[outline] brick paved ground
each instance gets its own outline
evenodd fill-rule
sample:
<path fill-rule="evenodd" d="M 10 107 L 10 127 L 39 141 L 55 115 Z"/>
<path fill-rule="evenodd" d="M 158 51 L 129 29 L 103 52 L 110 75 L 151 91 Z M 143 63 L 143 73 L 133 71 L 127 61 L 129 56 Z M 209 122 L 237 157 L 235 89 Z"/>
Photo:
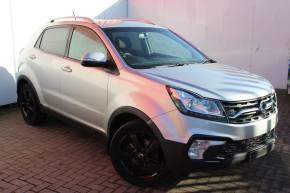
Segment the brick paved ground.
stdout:
<path fill-rule="evenodd" d="M 176 177 L 175 181 L 160 186 L 154 189 L 143 189 L 126 183 L 117 175 L 113 168 L 109 157 L 106 153 L 104 140 L 99 135 L 92 131 L 75 128 L 52 118 L 45 124 L 36 128 L 28 126 L 24 123 L 17 108 L 4 108 L 0 109 L 0 192 L 40 192 L 44 193 L 59 192 L 78 192 L 82 193 L 87 192 L 161 192 L 165 191 L 172 192 L 284 192 L 290 192 L 290 97 L 286 95 L 280 95 L 279 100 L 280 120 L 277 131 L 279 138 L 275 151 L 268 156 L 261 158 L 250 164 L 239 165 L 234 168 L 217 168 L 205 167 L 197 169 L 185 177 Z"/>

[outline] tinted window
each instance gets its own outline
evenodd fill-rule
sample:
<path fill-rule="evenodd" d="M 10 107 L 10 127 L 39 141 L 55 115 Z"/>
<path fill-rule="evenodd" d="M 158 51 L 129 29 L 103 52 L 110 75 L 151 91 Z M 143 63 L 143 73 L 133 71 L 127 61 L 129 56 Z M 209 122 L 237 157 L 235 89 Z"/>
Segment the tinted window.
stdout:
<path fill-rule="evenodd" d="M 87 28 L 81 27 L 77 27 L 73 32 L 71 40 L 69 52 L 68 56 L 74 59 L 81 60 L 84 55 L 89 52 L 100 52 L 106 55 L 107 55 L 107 51 L 105 47 L 100 39 L 95 32 Z"/>
<path fill-rule="evenodd" d="M 44 32 L 40 46 L 41 49 L 47 52 L 55 54 L 64 55 L 65 53 L 66 44 L 69 31 L 69 28 L 67 27 L 56 27 L 58 28 L 54 28 L 48 29 Z"/>

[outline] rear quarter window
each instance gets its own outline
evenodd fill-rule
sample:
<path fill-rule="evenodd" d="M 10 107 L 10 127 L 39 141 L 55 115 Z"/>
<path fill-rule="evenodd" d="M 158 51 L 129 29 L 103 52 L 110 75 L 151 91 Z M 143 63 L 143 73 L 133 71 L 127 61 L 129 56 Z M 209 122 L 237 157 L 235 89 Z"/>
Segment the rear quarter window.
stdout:
<path fill-rule="evenodd" d="M 44 31 L 40 44 L 39 48 L 46 52 L 60 55 L 64 55 L 65 53 L 68 35 L 69 33 L 69 27 L 57 27 L 53 28 L 50 28 Z"/>

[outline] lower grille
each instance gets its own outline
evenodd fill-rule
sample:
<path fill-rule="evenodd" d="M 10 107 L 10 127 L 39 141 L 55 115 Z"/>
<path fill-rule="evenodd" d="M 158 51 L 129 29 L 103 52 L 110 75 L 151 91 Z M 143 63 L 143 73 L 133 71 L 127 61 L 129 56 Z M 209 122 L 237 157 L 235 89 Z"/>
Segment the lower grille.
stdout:
<path fill-rule="evenodd" d="M 272 130 L 272 131 L 260 136 L 244 140 L 236 141 L 232 141 L 227 143 L 224 148 L 226 149 L 224 150 L 229 149 L 231 153 L 237 152 L 235 153 L 242 152 L 246 152 L 251 151 L 258 147 L 258 146 L 266 144 L 270 139 L 274 138 L 274 130 Z"/>
<path fill-rule="evenodd" d="M 229 158 L 233 155 L 237 153 L 250 152 L 254 150 L 260 146 L 263 145 L 267 144 L 270 140 L 274 138 L 275 136 L 274 130 L 271 131 L 263 135 L 252 138 L 251 138 L 244 140 L 234 141 L 230 141 L 223 145 L 210 147 L 205 153 L 204 157 L 207 159 L 210 159 L 218 157 Z"/>

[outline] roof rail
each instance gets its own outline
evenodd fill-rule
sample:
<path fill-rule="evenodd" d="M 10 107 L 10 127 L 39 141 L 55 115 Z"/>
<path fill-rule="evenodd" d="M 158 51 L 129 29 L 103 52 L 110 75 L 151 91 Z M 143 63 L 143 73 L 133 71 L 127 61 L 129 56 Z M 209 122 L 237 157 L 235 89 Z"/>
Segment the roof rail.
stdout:
<path fill-rule="evenodd" d="M 157 25 L 156 24 L 149 20 L 145 19 L 135 19 L 127 18 L 122 20 L 127 21 L 140 22 L 141 22 L 153 25 Z"/>
<path fill-rule="evenodd" d="M 51 23 L 59 21 L 83 21 L 91 23 L 93 23 L 95 22 L 91 19 L 87 17 L 75 16 L 69 16 L 67 17 L 62 17 L 53 19 L 50 21 Z"/>

